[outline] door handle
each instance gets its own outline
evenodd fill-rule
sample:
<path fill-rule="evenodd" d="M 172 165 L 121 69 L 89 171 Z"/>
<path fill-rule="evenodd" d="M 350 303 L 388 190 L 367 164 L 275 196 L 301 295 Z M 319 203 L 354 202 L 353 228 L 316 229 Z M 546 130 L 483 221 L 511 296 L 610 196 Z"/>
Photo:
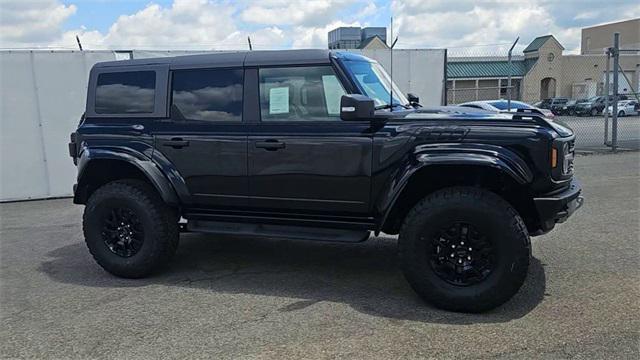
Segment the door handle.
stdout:
<path fill-rule="evenodd" d="M 270 140 L 260 141 L 256 141 L 254 145 L 258 148 L 262 148 L 269 151 L 274 151 L 276 150 L 285 148 L 285 143 L 274 139 L 268 139 Z"/>
<path fill-rule="evenodd" d="M 164 146 L 172 147 L 177 149 L 189 146 L 189 141 L 181 139 L 182 138 L 171 138 L 173 139 L 163 141 L 162 144 Z"/>

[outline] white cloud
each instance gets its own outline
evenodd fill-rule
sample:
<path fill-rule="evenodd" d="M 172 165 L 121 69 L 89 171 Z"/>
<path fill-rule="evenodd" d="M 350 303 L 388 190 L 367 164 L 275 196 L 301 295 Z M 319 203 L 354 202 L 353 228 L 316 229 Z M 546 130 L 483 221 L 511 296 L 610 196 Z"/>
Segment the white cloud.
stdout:
<path fill-rule="evenodd" d="M 364 7 L 357 13 L 356 18 L 364 18 L 373 15 L 380 10 L 376 3 L 372 1 L 368 1 L 365 7 Z"/>
<path fill-rule="evenodd" d="M 380 10 L 389 8 L 394 17 L 394 33 L 399 36 L 398 47 L 439 47 L 452 49 L 473 46 L 467 51 L 475 51 L 478 44 L 504 44 L 497 47 L 481 47 L 502 54 L 516 37 L 521 36 L 519 51 L 537 36 L 552 34 L 571 52 L 579 48 L 580 28 L 596 23 L 640 16 L 640 6 L 630 1 L 613 1 L 604 8 L 598 0 L 589 0 L 562 2 L 546 0 L 456 0 L 392 0 L 390 6 L 373 0 L 176 0 L 170 5 L 159 5 L 151 1 L 140 10 L 119 16 L 108 29 L 81 28 L 63 32 L 64 24 L 77 10 L 76 5 L 65 5 L 59 0 L 0 0 L 0 47 L 52 46 L 76 48 L 75 35 L 79 35 L 86 49 L 119 48 L 168 49 L 247 49 L 247 35 L 256 49 L 327 47 L 327 32 L 338 26 L 352 26 L 387 25 L 374 22 L 385 17 Z M 83 3 L 77 6 L 88 7 L 92 4 Z"/>
<path fill-rule="evenodd" d="M 340 21 L 336 21 L 328 24 L 329 25 L 318 27 L 314 27 L 298 26 L 293 28 L 291 32 L 292 42 L 292 48 L 326 48 L 328 43 L 328 32 L 338 27 L 345 26 L 361 26 L 360 22 L 354 22 L 348 23 Z"/>
<path fill-rule="evenodd" d="M 19 43 L 25 46 L 49 45 L 59 47 L 76 48 L 75 35 L 79 36 L 85 49 L 127 48 L 148 49 L 244 49 L 248 47 L 247 37 L 250 36 L 255 49 L 274 48 L 283 47 L 289 40 L 284 31 L 276 26 L 270 26 L 251 31 L 242 30 L 238 27 L 234 17 L 237 10 L 234 5 L 226 2 L 215 2 L 203 0 L 175 0 L 171 6 L 163 6 L 151 3 L 135 13 L 120 15 L 105 33 L 96 30 L 81 28 L 64 32 L 60 31 L 52 32 L 49 36 L 36 39 L 32 36 L 28 37 L 19 33 L 32 29 L 32 25 L 42 13 L 29 4 L 15 7 L 17 12 L 27 9 L 30 17 L 23 16 L 24 21 L 15 21 L 11 29 L 12 41 L 5 41 L 5 35 L 2 39 L 2 46 L 7 47 Z M 51 12 L 59 12 L 69 16 L 77 9 L 73 6 L 66 7 L 53 0 L 48 1 Z M 60 15 L 51 18 L 60 19 L 54 24 L 59 28 L 62 20 Z M 5 14 L 5 7 L 3 2 L 1 13 Z"/>
<path fill-rule="evenodd" d="M 332 20 L 339 11 L 359 0 L 264 0 L 254 2 L 241 12 L 241 19 L 246 22 L 260 24 L 289 25 L 297 25 L 314 26 L 323 25 Z"/>
<path fill-rule="evenodd" d="M 581 28 L 598 22 L 611 21 L 616 19 L 637 17 L 640 7 L 631 1 L 614 1 L 603 7 L 601 1 L 590 0 L 562 2 L 543 0 L 518 1 L 514 0 L 487 0 L 483 1 L 461 0 L 456 1 L 453 7 L 451 0 L 394 0 L 391 6 L 397 26 L 399 38 L 398 47 L 431 47 L 454 48 L 453 53 L 459 55 L 504 55 L 513 41 L 520 36 L 520 42 L 515 50 L 521 50 L 536 37 L 551 34 L 566 48 L 566 52 L 579 52 Z M 504 44 L 499 46 L 479 47 L 483 44 Z"/>
<path fill-rule="evenodd" d="M 65 5 L 55 0 L 30 0 L 26 1 L 14 0 L 3 0 L 0 6 L 0 44 L 5 47 L 10 46 L 21 46 L 27 44 L 36 44 L 45 45 L 58 38 L 62 35 L 62 26 L 69 16 L 73 15 L 77 9 L 75 5 Z"/>

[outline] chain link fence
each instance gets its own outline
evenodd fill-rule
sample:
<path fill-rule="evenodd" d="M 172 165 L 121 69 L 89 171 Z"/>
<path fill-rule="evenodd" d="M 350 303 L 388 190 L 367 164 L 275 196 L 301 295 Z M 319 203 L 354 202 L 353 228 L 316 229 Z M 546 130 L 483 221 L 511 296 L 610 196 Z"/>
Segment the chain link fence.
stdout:
<path fill-rule="evenodd" d="M 511 109 L 521 107 L 523 102 L 545 110 L 548 116 L 567 124 L 575 131 L 577 138 L 576 145 L 579 150 L 600 149 L 608 145 L 612 150 L 623 149 L 640 149 L 640 72 L 640 49 L 622 49 L 616 51 L 612 35 L 611 48 L 594 53 L 577 54 L 567 51 L 552 35 L 534 39 L 530 44 L 516 44 L 511 57 L 508 52 L 514 43 L 507 43 L 448 49 L 447 64 L 446 101 L 447 105 L 462 105 L 476 107 L 486 107 L 487 103 L 505 111 L 508 98 L 512 100 Z M 614 85 L 614 77 L 618 78 Z"/>

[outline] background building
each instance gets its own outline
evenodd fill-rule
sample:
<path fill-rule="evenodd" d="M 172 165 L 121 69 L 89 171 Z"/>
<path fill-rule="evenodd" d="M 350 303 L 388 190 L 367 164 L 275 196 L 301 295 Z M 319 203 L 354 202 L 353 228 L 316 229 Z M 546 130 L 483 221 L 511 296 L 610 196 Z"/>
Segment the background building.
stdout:
<path fill-rule="evenodd" d="M 565 97 L 575 99 L 581 99 L 604 94 L 606 90 L 606 56 L 602 49 L 613 46 L 613 33 L 620 32 L 621 48 L 640 48 L 637 43 L 640 30 L 640 19 L 626 21 L 587 28 L 582 31 L 582 55 L 564 54 L 565 49 L 553 35 L 546 35 L 535 38 L 523 51 L 523 55 L 513 56 L 511 71 L 509 68 L 506 55 L 489 57 L 451 57 L 447 59 L 447 100 L 450 105 L 469 101 L 507 98 L 507 78 L 510 70 L 513 78 L 512 99 L 533 103 L 542 99 L 554 97 Z M 621 54 L 618 92 L 622 94 L 640 94 L 640 52 Z M 591 45 L 592 53 L 585 48 L 587 43 Z M 610 76 L 609 90 L 611 89 L 613 76 Z M 599 50 L 594 49 L 596 43 Z"/>
<path fill-rule="evenodd" d="M 354 49 L 377 48 L 388 48 L 386 41 L 386 27 L 367 27 L 363 28 L 357 27 L 340 27 L 333 30 L 328 33 L 328 49 Z"/>
<path fill-rule="evenodd" d="M 640 18 L 617 22 L 598 25 L 583 28 L 581 32 L 581 54 L 603 54 L 605 49 L 612 46 L 612 34 L 616 32 L 621 33 L 620 44 L 620 48 L 625 49 L 640 49 Z"/>

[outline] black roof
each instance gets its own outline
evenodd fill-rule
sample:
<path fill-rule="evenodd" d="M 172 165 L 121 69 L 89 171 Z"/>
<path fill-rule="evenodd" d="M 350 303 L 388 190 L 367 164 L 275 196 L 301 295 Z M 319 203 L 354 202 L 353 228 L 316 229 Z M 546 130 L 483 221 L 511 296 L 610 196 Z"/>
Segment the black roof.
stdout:
<path fill-rule="evenodd" d="M 355 54 L 343 52 L 337 52 L 321 49 L 308 49 L 306 50 L 285 50 L 263 51 L 241 51 L 217 52 L 204 54 L 169 57 L 150 58 L 102 62 L 95 64 L 95 68 L 132 66 L 141 65 L 168 65 L 172 68 L 197 67 L 230 67 L 251 66 L 288 65 L 319 64 L 329 64 L 331 56 L 354 60 L 370 60 L 363 56 Z"/>

